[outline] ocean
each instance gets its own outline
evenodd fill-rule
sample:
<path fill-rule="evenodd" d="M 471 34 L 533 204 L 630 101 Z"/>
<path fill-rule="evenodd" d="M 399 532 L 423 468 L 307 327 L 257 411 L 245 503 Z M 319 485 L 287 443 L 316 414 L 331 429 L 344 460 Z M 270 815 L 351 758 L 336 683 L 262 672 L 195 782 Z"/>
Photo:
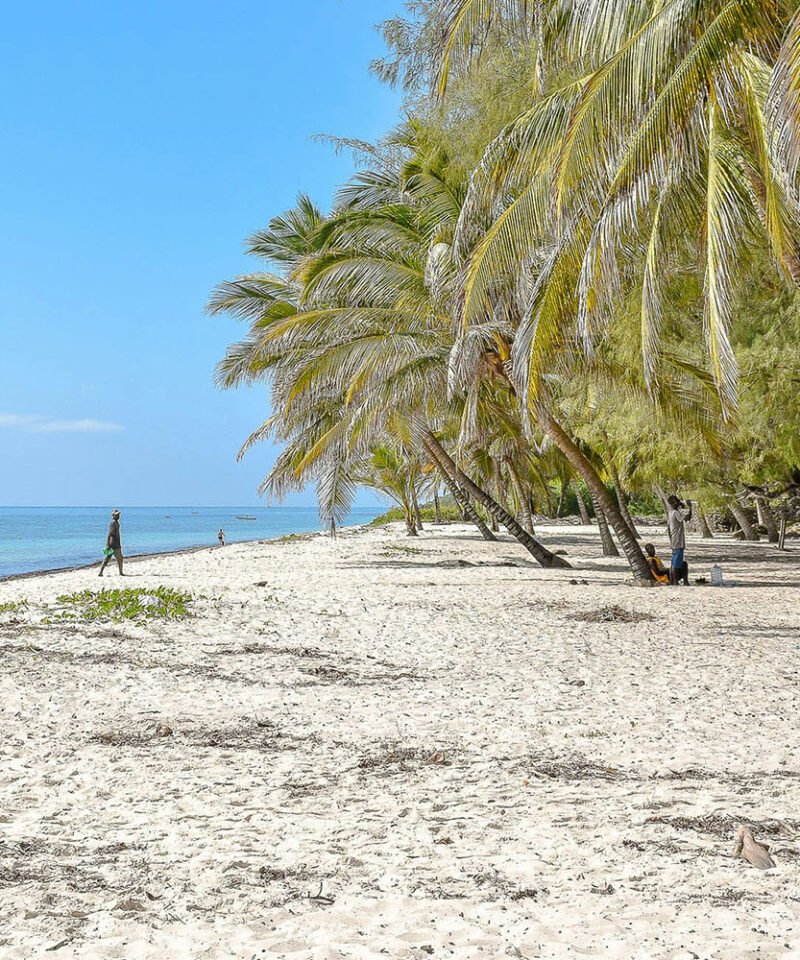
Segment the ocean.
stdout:
<path fill-rule="evenodd" d="M 265 508 L 120 507 L 123 551 L 126 555 L 164 552 L 198 546 L 216 546 L 218 529 L 223 528 L 228 543 L 274 538 L 293 533 L 320 531 L 321 525 L 316 509 L 287 507 Z M 101 560 L 111 509 L 107 507 L 66 507 L 60 508 L 0 507 L 0 576 L 62 568 L 87 564 Z M 376 508 L 355 510 L 347 520 L 348 524 L 366 523 L 381 512 Z M 239 520 L 236 516 L 252 516 L 255 520 Z"/>

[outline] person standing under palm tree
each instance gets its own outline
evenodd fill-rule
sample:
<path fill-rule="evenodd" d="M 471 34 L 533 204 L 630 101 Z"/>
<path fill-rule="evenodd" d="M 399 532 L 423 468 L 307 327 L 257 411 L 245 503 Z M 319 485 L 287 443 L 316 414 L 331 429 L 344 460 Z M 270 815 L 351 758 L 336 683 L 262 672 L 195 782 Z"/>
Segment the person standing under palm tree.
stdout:
<path fill-rule="evenodd" d="M 112 511 L 111 520 L 108 529 L 106 542 L 105 555 L 98 575 L 102 577 L 105 569 L 112 556 L 116 559 L 120 576 L 124 576 L 123 569 L 123 557 L 121 545 L 120 518 L 120 511 L 116 509 Z"/>
<path fill-rule="evenodd" d="M 688 499 L 685 505 L 676 495 L 671 495 L 667 501 L 669 508 L 667 515 L 667 523 L 669 536 L 672 549 L 672 558 L 670 570 L 670 584 L 677 585 L 682 580 L 685 585 L 689 585 L 688 566 L 685 560 L 685 523 L 692 518 L 692 502 Z"/>

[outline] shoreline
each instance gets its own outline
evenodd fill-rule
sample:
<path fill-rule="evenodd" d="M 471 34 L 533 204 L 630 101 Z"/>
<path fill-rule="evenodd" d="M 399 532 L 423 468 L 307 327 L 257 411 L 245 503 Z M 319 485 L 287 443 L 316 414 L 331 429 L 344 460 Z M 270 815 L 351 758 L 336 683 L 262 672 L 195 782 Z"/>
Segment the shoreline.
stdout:
<path fill-rule="evenodd" d="M 10 574 L 0 576 L 0 585 L 26 579 L 30 579 L 91 569 L 98 566 L 102 562 L 101 558 L 92 562 Z M 192 546 L 123 556 L 126 562 L 161 557 L 189 555 L 207 550 L 220 550 L 218 545 L 209 544 Z M 226 544 L 227 547 L 249 544 L 263 544 L 279 542 L 289 537 L 297 539 L 327 536 L 327 531 L 321 529 L 316 531 L 291 532 L 274 537 L 239 540 Z M 582 526 L 577 516 L 554 518 L 540 516 L 536 518 L 537 527 L 573 526 L 578 528 Z M 380 515 L 371 521 L 339 527 L 336 535 L 351 533 L 370 526 Z M 640 527 L 659 527 L 665 524 L 656 517 L 646 517 L 642 516 L 633 518 Z M 439 526 L 428 520 L 426 529 L 442 527 L 459 523 L 455 520 L 446 520 Z M 387 521 L 383 524 L 376 524 L 377 528 L 390 526 L 397 521 Z M 585 530 L 597 530 L 594 520 Z"/>
<path fill-rule="evenodd" d="M 100 565 L 102 558 L 89 563 L 78 564 L 32 571 L 9 574 L 0 576 L 0 585 L 26 579 L 31 579 L 92 569 Z M 163 557 L 173 557 L 193 554 L 208 550 L 220 550 L 219 545 L 196 545 L 186 547 L 136 554 L 124 555 L 125 562 Z M 295 542 L 301 538 L 313 538 L 319 536 L 327 536 L 327 532 L 321 529 L 316 531 L 291 532 L 270 538 L 259 538 L 244 540 L 239 540 L 226 544 L 226 548 L 241 545 L 264 544 L 279 542 L 289 537 L 294 538 Z M 349 533 L 371 526 L 371 522 L 349 525 L 338 528 L 337 535 Z M 566 524 L 571 525 L 578 518 L 566 517 L 550 520 L 550 525 Z M 547 520 L 539 518 L 538 522 L 539 526 L 548 526 Z M 444 527 L 459 521 L 443 521 L 440 526 Z M 388 521 L 378 527 L 391 525 L 394 521 Z M 427 527 L 437 527 L 430 521 Z"/>
<path fill-rule="evenodd" d="M 102 558 L 90 563 L 73 565 L 11 574 L 0 576 L 0 585 L 25 579 L 31 579 L 53 575 L 93 569 L 101 564 Z M 145 553 L 125 555 L 123 561 L 128 562 L 169 556 L 173 557 L 194 554 L 209 550 L 214 551 L 222 549 L 217 545 L 197 545 L 181 548 Z M 315 532 L 305 531 L 298 533 L 290 533 L 271 538 L 258 538 L 250 540 L 239 540 L 226 544 L 226 548 L 241 545 L 275 543 L 287 537 L 314 537 L 325 534 L 323 530 Z M 340 531 L 359 529 L 364 523 L 347 527 L 342 527 Z"/>

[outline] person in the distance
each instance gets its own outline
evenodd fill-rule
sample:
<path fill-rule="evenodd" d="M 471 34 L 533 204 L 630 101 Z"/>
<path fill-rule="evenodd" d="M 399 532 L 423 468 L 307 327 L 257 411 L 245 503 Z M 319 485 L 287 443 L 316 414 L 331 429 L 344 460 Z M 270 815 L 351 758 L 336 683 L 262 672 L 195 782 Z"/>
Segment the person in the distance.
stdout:
<path fill-rule="evenodd" d="M 105 556 L 98 575 L 102 578 L 105 568 L 113 556 L 116 559 L 120 576 L 124 576 L 123 567 L 123 556 L 121 544 L 120 517 L 120 511 L 116 509 L 112 511 L 111 520 L 108 529 L 106 541 Z"/>

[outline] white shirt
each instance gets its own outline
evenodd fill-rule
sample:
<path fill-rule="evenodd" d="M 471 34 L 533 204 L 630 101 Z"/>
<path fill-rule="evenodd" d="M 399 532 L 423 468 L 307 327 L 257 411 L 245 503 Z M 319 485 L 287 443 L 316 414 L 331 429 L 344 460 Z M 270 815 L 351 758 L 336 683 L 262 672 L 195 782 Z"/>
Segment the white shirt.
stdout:
<path fill-rule="evenodd" d="M 672 549 L 681 549 L 685 548 L 685 521 L 690 512 L 688 509 L 674 508 L 670 508 L 667 518 L 667 523 L 670 542 Z"/>

